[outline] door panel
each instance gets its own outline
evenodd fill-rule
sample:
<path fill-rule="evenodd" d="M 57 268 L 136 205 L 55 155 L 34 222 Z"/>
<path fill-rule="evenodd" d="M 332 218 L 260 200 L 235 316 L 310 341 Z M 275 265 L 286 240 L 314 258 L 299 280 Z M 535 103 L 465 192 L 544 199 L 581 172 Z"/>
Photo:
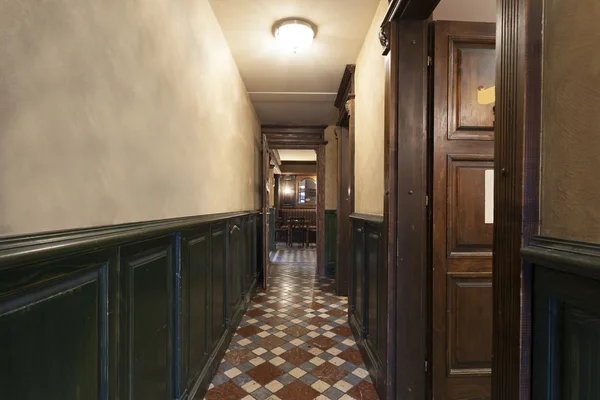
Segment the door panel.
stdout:
<path fill-rule="evenodd" d="M 476 35 L 453 35 L 451 31 L 448 40 L 449 44 L 448 103 L 448 120 L 449 126 L 448 139 L 485 140 L 493 140 L 494 131 L 493 120 L 493 104 L 477 104 L 477 93 L 479 88 L 489 88 L 495 85 L 495 37 L 480 37 Z"/>
<path fill-rule="evenodd" d="M 492 336 L 492 316 L 488 307 L 492 302 L 492 279 L 491 274 L 450 274 L 448 278 L 448 363 L 450 367 L 450 375 L 479 374 L 489 374 L 491 366 Z M 472 331 L 477 331 L 476 335 L 472 335 Z"/>
<path fill-rule="evenodd" d="M 447 238 L 448 254 L 453 257 L 458 256 L 464 256 L 476 253 L 487 253 L 491 256 L 493 235 L 493 223 L 486 223 L 485 216 L 485 171 L 494 169 L 493 155 L 481 155 L 471 154 L 459 155 L 453 154 L 448 156 L 448 217 Z"/>
<path fill-rule="evenodd" d="M 432 322 L 433 326 L 432 361 L 433 396 L 437 399 L 484 399 L 490 397 L 492 334 L 492 250 L 493 218 L 489 211 L 493 206 L 489 191 L 494 186 L 488 172 L 494 169 L 494 151 L 493 104 L 483 105 L 478 103 L 478 89 L 494 87 L 495 71 L 495 24 L 476 23 L 438 22 L 434 24 L 433 73 L 433 120 L 432 245 L 433 252 L 432 281 Z"/>

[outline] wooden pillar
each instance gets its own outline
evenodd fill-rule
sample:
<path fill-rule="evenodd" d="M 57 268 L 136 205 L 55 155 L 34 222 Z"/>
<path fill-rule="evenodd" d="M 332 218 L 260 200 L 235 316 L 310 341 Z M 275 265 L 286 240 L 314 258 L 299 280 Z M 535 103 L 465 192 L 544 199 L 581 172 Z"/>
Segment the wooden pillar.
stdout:
<path fill-rule="evenodd" d="M 317 149 L 317 270 L 319 275 L 324 276 L 325 274 L 326 261 L 325 246 L 325 238 L 326 234 L 325 229 L 325 203 L 326 195 L 325 191 L 326 161 L 326 145 L 319 145 Z"/>

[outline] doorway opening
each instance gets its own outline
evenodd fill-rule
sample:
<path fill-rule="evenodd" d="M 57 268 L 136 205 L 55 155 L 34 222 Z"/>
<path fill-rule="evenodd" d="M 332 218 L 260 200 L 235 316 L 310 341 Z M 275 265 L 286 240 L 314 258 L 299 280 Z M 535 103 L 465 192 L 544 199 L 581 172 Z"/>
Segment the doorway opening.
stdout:
<path fill-rule="evenodd" d="M 264 253 L 262 275 L 263 288 L 268 288 L 270 263 L 301 262 L 314 263 L 317 276 L 331 276 L 332 272 L 327 270 L 325 252 L 325 194 L 326 154 L 325 147 L 328 143 L 324 138 L 326 126 L 263 126 L 263 227 Z"/>
<path fill-rule="evenodd" d="M 276 263 L 299 262 L 316 264 L 317 232 L 317 199 L 318 195 L 317 174 L 317 155 L 315 150 L 273 149 L 277 165 L 272 165 L 270 177 L 272 183 L 270 201 L 271 228 L 270 243 L 270 261 Z"/>

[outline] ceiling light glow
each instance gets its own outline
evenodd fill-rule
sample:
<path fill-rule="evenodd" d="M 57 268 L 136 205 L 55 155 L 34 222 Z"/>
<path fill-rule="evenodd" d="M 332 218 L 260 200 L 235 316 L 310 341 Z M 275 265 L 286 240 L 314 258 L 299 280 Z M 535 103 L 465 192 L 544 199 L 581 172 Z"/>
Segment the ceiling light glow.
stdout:
<path fill-rule="evenodd" d="M 274 35 L 278 43 L 284 48 L 294 53 L 299 51 L 308 49 L 311 45 L 315 36 L 315 28 L 310 22 L 298 19 L 289 19 L 277 23 L 274 28 Z"/>

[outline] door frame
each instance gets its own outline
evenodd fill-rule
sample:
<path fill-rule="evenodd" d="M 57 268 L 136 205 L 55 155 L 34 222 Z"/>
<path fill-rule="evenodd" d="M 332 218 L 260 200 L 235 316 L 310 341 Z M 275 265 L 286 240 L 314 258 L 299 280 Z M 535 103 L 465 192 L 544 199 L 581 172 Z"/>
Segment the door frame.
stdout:
<path fill-rule="evenodd" d="M 266 141 L 270 150 L 289 149 L 300 149 L 315 150 L 317 154 L 317 204 L 316 208 L 317 218 L 317 273 L 321 276 L 325 276 L 326 263 L 325 244 L 325 205 L 326 187 L 325 183 L 326 169 L 326 146 L 328 142 L 324 138 L 324 132 L 328 125 L 262 125 L 263 140 Z M 267 178 L 263 175 L 263 187 Z"/>
<path fill-rule="evenodd" d="M 428 244 L 428 187 L 427 80 L 428 26 L 429 18 L 439 0 L 392 0 L 381 26 L 380 39 L 386 61 L 384 166 L 385 172 L 384 229 L 386 291 L 387 305 L 387 323 L 386 398 L 423 399 L 430 395 L 430 383 L 427 378 L 429 369 L 427 344 L 429 312 L 427 277 L 429 251 Z"/>
<path fill-rule="evenodd" d="M 350 291 L 350 254 L 347 250 L 351 248 L 351 225 L 350 216 L 354 211 L 354 116 L 354 76 L 356 65 L 348 64 L 345 68 L 334 105 L 339 110 L 338 119 L 336 123 L 336 133 L 338 154 L 337 199 L 337 259 L 335 281 L 336 292 L 337 296 L 348 296 Z"/>
<path fill-rule="evenodd" d="M 266 136 L 263 133 L 262 138 L 262 196 L 262 228 L 263 238 L 262 242 L 263 264 L 262 276 L 263 280 L 262 285 L 263 289 L 267 290 L 268 286 L 268 280 L 270 261 L 270 245 L 269 240 L 270 236 L 269 225 L 270 216 L 269 197 L 269 181 L 271 153 Z"/>
<path fill-rule="evenodd" d="M 497 0 L 496 43 L 497 55 L 495 153 L 493 294 L 494 298 L 493 315 L 494 326 L 492 376 L 492 398 L 530 399 L 530 335 L 531 269 L 521 261 L 520 249 L 538 232 L 540 140 L 541 68 L 541 41 L 542 1 Z M 415 316 L 427 301 L 426 286 L 422 279 L 413 291 L 405 291 L 400 282 L 422 275 L 432 251 L 426 245 L 430 233 L 423 229 L 417 230 L 421 241 L 417 248 L 408 249 L 403 236 L 406 232 L 407 214 L 422 215 L 422 203 L 406 204 L 407 188 L 417 194 L 411 184 L 403 179 L 403 167 L 411 164 L 418 169 L 427 168 L 427 162 L 414 151 L 401 144 L 413 140 L 419 147 L 425 139 L 426 103 L 404 101 L 407 91 L 418 98 L 427 98 L 427 89 L 420 84 L 420 78 L 427 70 L 427 58 L 421 58 L 419 38 L 439 0 L 391 0 L 383 21 L 380 37 L 385 55 L 392 54 L 387 75 L 386 95 L 391 104 L 386 109 L 386 155 L 392 148 L 394 140 L 398 140 L 397 219 L 397 254 L 402 258 L 404 266 L 388 254 L 388 282 L 398 283 L 388 287 L 388 357 L 388 382 L 396 382 L 396 387 L 388 384 L 387 398 L 421 399 L 430 397 L 431 381 L 416 366 L 425 364 L 426 372 L 429 350 L 418 346 L 405 346 L 410 338 L 430 336 L 428 326 Z M 418 179 L 419 188 L 428 184 L 426 176 Z M 416 258 L 407 264 L 403 256 L 411 254 Z M 411 326 L 410 333 L 395 326 Z M 412 47 L 413 57 L 399 57 L 403 53 L 410 53 Z M 392 227 L 386 223 L 386 233 L 392 234 Z M 385 169 L 392 168 L 391 163 L 385 163 Z M 419 79 L 405 80 L 408 75 Z"/>

